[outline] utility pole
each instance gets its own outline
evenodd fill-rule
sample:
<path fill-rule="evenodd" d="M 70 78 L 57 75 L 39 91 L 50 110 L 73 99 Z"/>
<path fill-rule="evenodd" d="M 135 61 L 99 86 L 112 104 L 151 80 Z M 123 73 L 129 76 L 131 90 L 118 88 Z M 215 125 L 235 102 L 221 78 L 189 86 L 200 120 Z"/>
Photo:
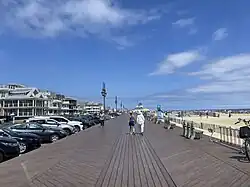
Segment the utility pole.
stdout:
<path fill-rule="evenodd" d="M 106 101 L 105 103 L 106 99 L 107 93 L 106 87 L 104 82 L 103 81 L 102 91 L 101 89 L 101 94 L 103 98 L 103 103 L 104 111 L 104 115 L 106 112 Z"/>
<path fill-rule="evenodd" d="M 115 103 L 116 111 L 117 113 L 117 104 L 118 100 L 116 95 L 115 99 Z"/>

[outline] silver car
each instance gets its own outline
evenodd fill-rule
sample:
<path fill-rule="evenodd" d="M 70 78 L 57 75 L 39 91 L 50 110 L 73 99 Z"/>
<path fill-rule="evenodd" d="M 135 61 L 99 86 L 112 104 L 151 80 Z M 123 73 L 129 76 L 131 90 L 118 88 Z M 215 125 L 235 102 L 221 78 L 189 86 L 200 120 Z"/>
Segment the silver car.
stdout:
<path fill-rule="evenodd" d="M 31 118 L 26 121 L 29 122 L 34 122 L 46 127 L 53 128 L 60 128 L 64 130 L 67 134 L 68 135 L 74 134 L 76 132 L 76 128 L 74 126 L 67 124 L 62 124 L 58 122 L 55 120 L 44 117 L 45 118 L 38 117 L 40 118 Z"/>

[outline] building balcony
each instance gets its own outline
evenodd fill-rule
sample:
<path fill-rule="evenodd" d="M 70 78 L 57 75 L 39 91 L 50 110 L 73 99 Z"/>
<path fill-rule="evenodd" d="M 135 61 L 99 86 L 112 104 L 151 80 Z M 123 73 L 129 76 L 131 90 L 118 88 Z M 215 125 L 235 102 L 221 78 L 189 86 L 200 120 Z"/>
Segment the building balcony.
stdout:
<path fill-rule="evenodd" d="M 69 107 L 63 107 L 60 109 L 65 110 L 70 110 Z"/>
<path fill-rule="evenodd" d="M 48 106 L 48 109 L 60 109 L 60 107 L 56 106 Z"/>

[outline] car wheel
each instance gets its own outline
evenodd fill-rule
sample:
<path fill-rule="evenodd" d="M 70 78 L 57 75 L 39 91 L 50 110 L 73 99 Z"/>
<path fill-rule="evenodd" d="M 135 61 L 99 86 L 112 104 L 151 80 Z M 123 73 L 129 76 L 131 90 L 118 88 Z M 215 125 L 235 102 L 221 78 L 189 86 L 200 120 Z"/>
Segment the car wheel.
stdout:
<path fill-rule="evenodd" d="M 0 152 L 0 163 L 4 161 L 4 156 L 3 152 Z"/>
<path fill-rule="evenodd" d="M 53 142 L 57 142 L 55 141 L 59 140 L 59 136 L 57 134 L 53 134 L 52 136 L 51 134 L 50 141 Z"/>
<path fill-rule="evenodd" d="M 21 142 L 22 143 L 19 143 L 20 152 L 21 154 L 25 153 L 27 149 L 27 145 L 26 144 Z"/>
<path fill-rule="evenodd" d="M 67 133 L 65 134 L 70 135 L 71 133 L 72 132 L 68 129 L 62 129 Z"/>
<path fill-rule="evenodd" d="M 76 132 L 80 132 L 80 127 L 79 126 L 75 126 L 76 130 Z"/>

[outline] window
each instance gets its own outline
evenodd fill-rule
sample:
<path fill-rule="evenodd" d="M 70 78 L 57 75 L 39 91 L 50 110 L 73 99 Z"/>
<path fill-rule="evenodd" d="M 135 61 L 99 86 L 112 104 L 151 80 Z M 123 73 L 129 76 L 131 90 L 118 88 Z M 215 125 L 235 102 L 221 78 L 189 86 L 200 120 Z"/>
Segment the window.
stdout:
<path fill-rule="evenodd" d="M 0 136 L 3 137 L 8 137 L 10 136 L 6 133 L 2 131 L 0 131 Z"/>
<path fill-rule="evenodd" d="M 47 122 L 44 120 L 39 120 L 41 119 L 37 120 L 33 119 L 35 120 L 30 120 L 30 122 L 33 122 L 41 124 L 45 124 Z"/>
<path fill-rule="evenodd" d="M 26 129 L 27 127 L 27 125 L 25 124 L 17 124 L 19 125 L 15 125 L 9 128 L 13 129 Z"/>
<path fill-rule="evenodd" d="M 37 124 L 31 124 L 33 123 L 29 124 L 28 123 L 28 127 L 31 129 L 42 129 L 42 127 L 41 126 Z"/>
<path fill-rule="evenodd" d="M 58 122 L 63 122 L 67 123 L 69 121 L 63 118 L 51 117 L 51 119 L 53 119 L 57 121 Z"/>
<path fill-rule="evenodd" d="M 47 124 L 54 125 L 58 125 L 59 123 L 57 121 L 51 120 L 47 120 Z"/>

